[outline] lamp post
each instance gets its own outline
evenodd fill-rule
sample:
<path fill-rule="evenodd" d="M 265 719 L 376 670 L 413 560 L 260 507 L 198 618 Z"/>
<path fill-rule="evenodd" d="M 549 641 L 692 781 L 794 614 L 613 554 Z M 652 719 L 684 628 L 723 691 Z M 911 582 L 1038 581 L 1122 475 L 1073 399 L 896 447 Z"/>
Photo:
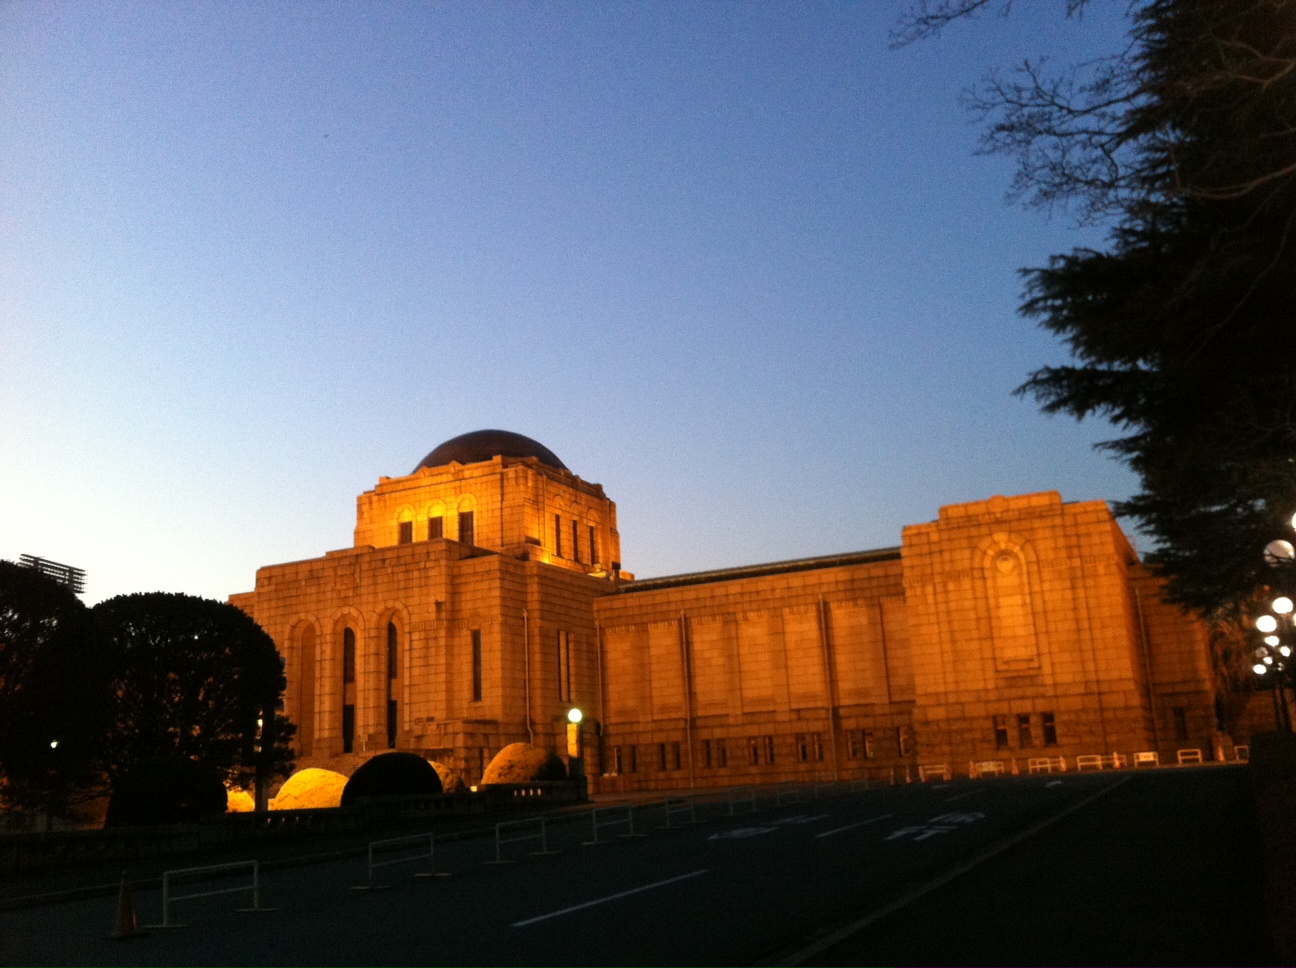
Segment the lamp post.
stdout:
<path fill-rule="evenodd" d="M 1286 697 L 1288 682 L 1296 665 L 1292 658 L 1296 647 L 1296 605 L 1285 593 L 1271 600 L 1269 613 L 1260 615 L 1253 624 L 1262 637 L 1254 652 L 1253 671 L 1260 680 L 1273 682 L 1276 726 L 1281 730 L 1292 733 L 1292 720 Z M 1264 556 L 1266 564 L 1289 575 L 1296 566 L 1296 546 L 1286 539 L 1276 539 L 1265 545 Z M 1291 519 L 1291 527 L 1296 530 L 1296 514 Z M 1285 591 L 1288 582 L 1282 582 Z"/>

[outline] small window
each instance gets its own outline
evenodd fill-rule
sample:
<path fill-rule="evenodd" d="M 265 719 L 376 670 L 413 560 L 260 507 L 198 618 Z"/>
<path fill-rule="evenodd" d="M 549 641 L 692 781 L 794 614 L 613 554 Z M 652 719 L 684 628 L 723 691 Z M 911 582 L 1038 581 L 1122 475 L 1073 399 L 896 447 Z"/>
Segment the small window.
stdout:
<path fill-rule="evenodd" d="M 857 759 L 863 756 L 861 737 L 862 731 L 858 730 L 848 730 L 846 734 L 847 738 L 847 759 Z"/>
<path fill-rule="evenodd" d="M 563 558 L 563 543 L 562 520 L 560 514 L 554 514 L 554 521 L 555 545 L 555 557 Z"/>
<path fill-rule="evenodd" d="M 824 747 L 821 733 L 816 732 L 811 735 L 811 750 L 814 760 L 820 762 L 824 760 Z"/>
<path fill-rule="evenodd" d="M 873 741 L 873 732 L 866 730 L 863 733 L 864 756 L 870 759 L 875 756 Z"/>
<path fill-rule="evenodd" d="M 475 545 L 474 511 L 461 511 L 458 516 L 459 526 L 459 541 L 464 544 L 469 545 Z"/>
<path fill-rule="evenodd" d="M 559 631 L 556 634 L 557 656 L 558 695 L 559 702 L 572 702 L 571 638 L 571 632 Z"/>
<path fill-rule="evenodd" d="M 354 631 L 350 628 L 345 628 L 343 635 L 343 684 L 353 684 L 356 679 L 356 643 Z"/>
<path fill-rule="evenodd" d="M 717 764 L 720 768 L 728 767 L 727 752 L 727 742 L 724 738 L 716 740 Z"/>
<path fill-rule="evenodd" d="M 580 522 L 574 519 L 571 524 L 572 548 L 572 559 L 577 562 L 581 561 L 579 542 L 580 532 Z"/>
<path fill-rule="evenodd" d="M 995 749 L 999 750 L 1008 748 L 1010 744 L 1007 716 L 1003 715 L 995 715 L 992 719 L 995 745 Z"/>
<path fill-rule="evenodd" d="M 1058 744 L 1054 712 L 1045 712 L 1041 714 L 1043 740 L 1044 746 L 1057 746 Z"/>
<path fill-rule="evenodd" d="M 1019 746 L 1024 749 L 1032 747 L 1033 743 L 1030 714 L 1018 714 L 1017 719 L 1019 742 Z"/>
<path fill-rule="evenodd" d="M 704 768 L 713 768 L 712 744 L 712 740 L 706 740 L 703 742 L 704 764 Z"/>
<path fill-rule="evenodd" d="M 1173 714 L 1175 734 L 1176 741 L 1185 741 L 1189 739 L 1189 734 L 1186 713 L 1186 707 L 1181 706 L 1177 706 L 1172 709 Z"/>
<path fill-rule="evenodd" d="M 768 735 L 764 737 L 765 762 L 771 765 L 775 763 L 775 744 L 773 736 Z"/>
<path fill-rule="evenodd" d="M 664 772 L 668 769 L 667 750 L 667 745 L 664 741 L 658 744 L 659 748 L 659 771 Z"/>
<path fill-rule="evenodd" d="M 630 745 L 628 749 L 629 757 L 629 772 L 633 773 L 637 772 L 637 745 Z"/>
<path fill-rule="evenodd" d="M 751 765 L 759 765 L 760 761 L 760 740 L 756 737 L 749 738 L 749 761 Z"/>
<path fill-rule="evenodd" d="M 624 767 L 623 748 L 619 745 L 613 747 L 613 761 L 614 773 L 618 775 L 624 772 Z"/>
<path fill-rule="evenodd" d="M 342 735 L 343 753 L 354 753 L 355 715 L 355 708 L 353 704 L 344 704 L 342 708 Z"/>
<path fill-rule="evenodd" d="M 810 753 L 807 734 L 797 734 L 795 739 L 798 757 L 799 762 L 807 762 L 810 757 Z"/>
<path fill-rule="evenodd" d="M 480 630 L 472 630 L 471 635 L 472 661 L 472 679 L 473 701 L 479 701 L 483 699 L 482 650 L 482 634 Z"/>
<path fill-rule="evenodd" d="M 896 730 L 896 736 L 897 748 L 900 756 L 908 756 L 911 751 L 911 735 L 909 726 L 899 726 Z"/>
<path fill-rule="evenodd" d="M 682 768 L 681 751 L 681 745 L 679 741 L 674 741 L 670 744 L 671 764 L 670 768 L 674 770 L 679 770 Z"/>
<path fill-rule="evenodd" d="M 428 536 L 429 540 L 444 537 L 444 516 L 433 516 L 428 518 Z"/>
<path fill-rule="evenodd" d="M 413 543 L 413 521 L 401 521 L 398 526 L 398 544 L 404 544 Z"/>
<path fill-rule="evenodd" d="M 597 531 L 595 526 L 591 525 L 588 529 L 588 535 L 590 563 L 597 566 L 600 562 L 597 539 Z"/>

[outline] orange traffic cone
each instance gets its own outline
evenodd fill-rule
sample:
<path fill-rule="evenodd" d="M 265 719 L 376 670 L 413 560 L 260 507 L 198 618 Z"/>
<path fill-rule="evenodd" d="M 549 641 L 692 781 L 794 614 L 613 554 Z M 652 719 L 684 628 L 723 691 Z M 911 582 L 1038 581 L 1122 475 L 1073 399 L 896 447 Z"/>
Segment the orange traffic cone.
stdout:
<path fill-rule="evenodd" d="M 137 919 L 131 890 L 125 871 L 122 876 L 119 894 L 115 929 L 112 938 L 116 940 L 127 940 L 139 934 Z"/>

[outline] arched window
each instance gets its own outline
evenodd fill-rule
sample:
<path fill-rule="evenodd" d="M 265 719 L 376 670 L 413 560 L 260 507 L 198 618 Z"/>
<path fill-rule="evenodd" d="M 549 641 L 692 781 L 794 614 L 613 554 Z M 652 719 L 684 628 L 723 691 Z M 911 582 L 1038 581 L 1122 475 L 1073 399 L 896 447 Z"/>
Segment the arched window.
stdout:
<path fill-rule="evenodd" d="M 397 746 L 398 724 L 398 709 L 396 693 L 398 666 L 399 637 L 395 622 L 389 622 L 387 628 L 386 727 L 388 748 L 393 749 Z"/>
<path fill-rule="evenodd" d="M 356 674 L 356 640 L 354 630 L 347 626 L 343 632 L 342 667 L 343 693 L 342 718 L 341 724 L 343 753 L 354 753 Z"/>
<path fill-rule="evenodd" d="M 302 756 L 310 756 L 313 751 L 315 700 L 316 636 L 315 627 L 308 623 L 301 631 L 298 643 L 298 663 L 296 717 L 298 728 L 298 746 Z"/>

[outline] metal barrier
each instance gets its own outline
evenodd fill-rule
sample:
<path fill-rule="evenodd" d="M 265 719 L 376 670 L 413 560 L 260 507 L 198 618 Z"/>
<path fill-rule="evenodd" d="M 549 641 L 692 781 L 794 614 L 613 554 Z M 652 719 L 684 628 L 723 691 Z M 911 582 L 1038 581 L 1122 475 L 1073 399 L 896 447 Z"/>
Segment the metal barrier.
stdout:
<path fill-rule="evenodd" d="M 672 823 L 675 816 L 687 813 L 688 819 L 682 823 L 697 823 L 694 801 L 692 797 L 679 797 L 675 798 L 668 798 L 659 804 L 665 808 L 665 822 L 658 829 L 668 829 L 681 824 Z"/>
<path fill-rule="evenodd" d="M 550 851 L 547 846 L 546 818 L 529 818 L 496 824 L 496 855 L 494 861 L 487 861 L 488 865 L 508 863 L 502 859 L 502 848 L 504 844 L 528 842 L 539 839 L 542 850 L 529 852 L 529 856 L 541 856 L 557 854 L 559 851 Z M 538 827 L 538 832 L 523 833 L 518 835 L 505 837 L 504 831 L 524 829 L 528 827 L 533 828 Z"/>
<path fill-rule="evenodd" d="M 636 832 L 634 825 L 634 804 L 598 808 L 592 811 L 592 824 L 593 832 L 591 841 L 583 842 L 584 845 L 595 845 L 609 841 L 600 839 L 600 831 L 612 827 L 628 825 L 628 831 L 618 835 L 622 837 L 643 837 L 644 835 Z M 605 815 L 623 813 L 624 816 L 611 819 L 605 819 Z"/>
<path fill-rule="evenodd" d="M 738 806 L 744 804 L 749 806 L 748 812 L 756 812 L 756 791 L 754 787 L 741 787 L 739 788 L 731 788 L 728 792 L 728 804 L 730 817 L 736 815 Z"/>
<path fill-rule="evenodd" d="M 785 798 L 790 802 L 802 802 L 804 798 L 803 791 L 795 781 L 780 781 L 775 787 L 775 801 L 776 805 L 781 805 L 785 802 Z"/>
<path fill-rule="evenodd" d="M 1235 745 L 1233 748 L 1236 761 L 1241 762 L 1249 762 L 1249 745 Z"/>
<path fill-rule="evenodd" d="M 1083 771 L 1090 768 L 1103 769 L 1106 757 L 1101 754 L 1092 754 L 1088 755 L 1078 755 L 1076 758 L 1076 767 L 1077 771 Z"/>
<path fill-rule="evenodd" d="M 921 765 L 918 768 L 919 781 L 924 783 L 933 778 L 947 781 L 951 779 L 949 763 L 941 763 L 943 764 Z"/>
<path fill-rule="evenodd" d="M 1134 753 L 1134 758 L 1133 765 L 1136 769 L 1144 765 L 1159 766 L 1159 757 L 1157 751 L 1143 751 Z"/>
<path fill-rule="evenodd" d="M 1005 763 L 1001 760 L 994 760 L 990 761 L 978 761 L 971 764 L 970 777 L 1000 776 L 1005 774 Z"/>
<path fill-rule="evenodd" d="M 1202 752 L 1198 747 L 1193 749 L 1181 749 L 1177 751 L 1177 765 L 1199 764 L 1203 763 Z"/>
<path fill-rule="evenodd" d="M 376 868 L 417 861 L 427 858 L 429 870 L 416 872 L 414 877 L 449 876 L 448 872 L 437 872 L 435 865 L 435 834 L 421 834 L 372 842 L 368 844 L 367 861 L 367 883 L 352 886 L 352 890 L 377 890 L 386 889 L 388 885 L 374 884 L 374 872 Z M 387 860 L 375 861 L 375 851 L 387 851 L 415 845 L 427 844 L 427 850 L 410 855 Z"/>
<path fill-rule="evenodd" d="M 1113 769 L 1121 769 L 1128 766 L 1128 759 L 1123 753 L 1113 752 L 1109 756 L 1110 764 Z"/>
<path fill-rule="evenodd" d="M 162 903 L 163 915 L 161 924 L 148 926 L 158 928 L 180 927 L 171 921 L 171 904 L 180 901 L 232 893 L 241 893 L 250 891 L 252 895 L 252 906 L 247 908 L 237 908 L 241 912 L 268 912 L 276 909 L 260 907 L 259 878 L 259 861 L 252 860 L 218 865 L 174 870 L 164 872 L 162 886 Z M 250 884 L 199 892 L 185 895 L 172 895 L 172 880 L 178 880 L 187 875 L 214 874 L 220 872 L 241 870 L 251 868 L 252 879 Z"/>
<path fill-rule="evenodd" d="M 1066 772 L 1066 763 L 1064 757 L 1042 757 L 1040 758 L 1029 758 L 1028 763 L 1028 773 L 1032 774 L 1041 773 Z"/>

